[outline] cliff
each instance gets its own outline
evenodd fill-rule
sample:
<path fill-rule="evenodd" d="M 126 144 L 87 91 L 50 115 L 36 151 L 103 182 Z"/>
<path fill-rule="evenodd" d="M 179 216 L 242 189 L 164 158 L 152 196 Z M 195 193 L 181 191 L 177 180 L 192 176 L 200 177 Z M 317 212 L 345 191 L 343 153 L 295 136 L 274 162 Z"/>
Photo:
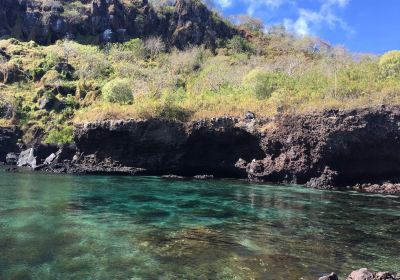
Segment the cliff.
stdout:
<path fill-rule="evenodd" d="M 50 44 L 60 39 L 69 38 L 94 43 L 118 42 L 134 38 L 144 38 L 152 36 L 161 36 L 169 45 L 182 48 L 188 45 L 197 45 L 204 44 L 211 48 L 215 47 L 217 39 L 224 39 L 232 37 L 237 31 L 208 9 L 204 4 L 196 0 L 177 0 L 172 9 L 164 9 L 157 11 L 145 0 L 131 0 L 127 1 L 115 0 L 45 0 L 0 0 L 0 37 L 10 36 L 22 40 L 32 40 L 41 44 Z"/>
<path fill-rule="evenodd" d="M 24 157 L 37 157 L 34 168 L 47 171 L 92 174 L 124 174 L 165 175 L 172 174 L 180 176 L 211 175 L 215 177 L 244 178 L 258 182 L 288 183 L 301 184 L 314 188 L 339 189 L 350 187 L 361 191 L 400 194 L 400 153 L 400 106 L 386 107 L 382 106 L 373 108 L 349 110 L 330 110 L 319 113 L 292 115 L 281 115 L 272 120 L 248 118 L 249 119 L 222 118 L 184 123 L 159 119 L 120 121 L 109 121 L 81 124 L 76 126 L 74 134 L 75 146 L 63 147 L 48 158 L 50 149 L 41 146 L 25 153 Z M 28 159 L 23 162 L 32 162 Z"/>

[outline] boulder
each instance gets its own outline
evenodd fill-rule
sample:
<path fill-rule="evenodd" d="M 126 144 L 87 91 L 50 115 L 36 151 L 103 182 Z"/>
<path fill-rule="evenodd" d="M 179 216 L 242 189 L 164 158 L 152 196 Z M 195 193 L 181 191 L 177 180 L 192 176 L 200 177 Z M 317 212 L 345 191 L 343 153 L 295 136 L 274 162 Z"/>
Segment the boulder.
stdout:
<path fill-rule="evenodd" d="M 17 164 L 19 157 L 16 153 L 12 152 L 13 153 L 8 153 L 6 156 L 6 164 L 9 165 L 17 165 Z"/>
<path fill-rule="evenodd" d="M 54 145 L 48 145 L 40 144 L 35 147 L 29 148 L 21 152 L 18 159 L 17 164 L 20 167 L 29 167 L 33 169 L 35 169 L 46 162 L 52 154 L 57 152 L 58 148 Z"/>
<path fill-rule="evenodd" d="M 255 113 L 248 111 L 245 115 L 245 119 L 248 120 L 252 120 L 256 118 L 256 117 Z"/>
<path fill-rule="evenodd" d="M 34 151 L 33 147 L 28 149 L 21 152 L 18 159 L 17 164 L 20 167 L 31 167 L 29 168 L 35 169 L 37 165 L 37 160 L 35 154 L 34 156 Z"/>
<path fill-rule="evenodd" d="M 46 95 L 41 99 L 39 101 L 39 109 L 49 111 L 53 110 L 58 111 L 60 111 L 66 108 L 67 106 L 66 102 L 65 102 L 62 100 L 57 99 L 54 95 Z"/>
<path fill-rule="evenodd" d="M 55 155 L 57 154 L 53 153 L 47 157 L 44 162 L 44 165 L 48 165 L 52 164 L 55 160 L 57 156 Z"/>

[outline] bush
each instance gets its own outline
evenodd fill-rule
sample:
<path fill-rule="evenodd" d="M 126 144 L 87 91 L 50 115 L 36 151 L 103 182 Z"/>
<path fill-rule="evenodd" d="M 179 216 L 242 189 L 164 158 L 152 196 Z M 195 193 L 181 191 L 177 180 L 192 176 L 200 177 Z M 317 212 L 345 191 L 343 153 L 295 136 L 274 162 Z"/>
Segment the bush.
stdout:
<path fill-rule="evenodd" d="M 265 72 L 259 69 L 254 69 L 247 74 L 244 79 L 243 82 L 244 87 L 248 89 L 256 98 L 261 99 L 269 98 L 276 90 L 283 86 L 286 78 L 284 74 L 279 72 Z"/>
<path fill-rule="evenodd" d="M 114 103 L 126 104 L 132 102 L 133 100 L 133 95 L 130 82 L 126 79 L 122 79 L 118 78 L 109 82 L 103 87 L 102 92 L 104 99 L 109 102 Z"/>
<path fill-rule="evenodd" d="M 122 44 L 110 44 L 107 46 L 111 61 L 116 62 L 121 62 L 125 61 L 130 63 L 134 63 L 141 60 L 145 60 L 147 53 L 144 44 L 140 39 L 133 39 Z"/>
<path fill-rule="evenodd" d="M 392 51 L 388 52 L 383 55 L 382 56 L 379 61 L 380 69 L 383 76 L 383 77 L 387 78 L 394 77 L 400 77 L 400 50 L 395 50 L 397 51 Z"/>
<path fill-rule="evenodd" d="M 45 140 L 44 139 L 45 144 L 68 144 L 72 142 L 73 140 L 73 127 L 71 126 L 67 126 L 60 129 L 54 129 L 50 130 Z"/>
<path fill-rule="evenodd" d="M 254 51 L 254 49 L 250 42 L 246 40 L 240 36 L 237 35 L 235 36 L 227 42 L 227 46 L 229 50 L 234 53 L 253 53 Z"/>

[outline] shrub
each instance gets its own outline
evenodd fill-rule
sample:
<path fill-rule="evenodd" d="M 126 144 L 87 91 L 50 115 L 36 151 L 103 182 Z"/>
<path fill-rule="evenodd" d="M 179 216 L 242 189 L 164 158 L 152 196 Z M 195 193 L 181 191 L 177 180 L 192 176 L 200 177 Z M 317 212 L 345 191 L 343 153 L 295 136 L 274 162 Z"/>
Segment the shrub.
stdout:
<path fill-rule="evenodd" d="M 56 87 L 59 86 L 62 80 L 61 75 L 55 70 L 49 70 L 41 79 L 41 83 L 46 86 L 52 86 Z"/>
<path fill-rule="evenodd" d="M 73 127 L 71 126 L 65 126 L 67 127 L 63 127 L 60 129 L 54 129 L 50 130 L 47 136 L 44 141 L 47 144 L 68 144 L 72 142 L 73 140 Z"/>
<path fill-rule="evenodd" d="M 383 77 L 387 78 L 392 77 L 400 77 L 400 50 L 395 50 L 397 51 L 392 51 L 388 52 L 383 55 L 382 56 L 379 61 L 380 69 L 383 76 Z"/>
<path fill-rule="evenodd" d="M 253 53 L 254 51 L 253 47 L 250 42 L 246 40 L 240 36 L 237 35 L 235 36 L 227 42 L 227 46 L 229 50 L 234 53 Z"/>
<path fill-rule="evenodd" d="M 110 57 L 111 61 L 115 62 L 126 61 L 132 63 L 146 58 L 146 50 L 143 42 L 139 39 L 133 39 L 131 40 L 126 42 L 122 44 L 110 44 L 108 45 Z"/>
<path fill-rule="evenodd" d="M 229 87 L 231 88 L 240 86 L 240 83 L 247 70 L 242 64 L 232 64 L 229 58 L 222 56 L 218 56 L 208 60 L 203 66 L 201 71 L 188 83 L 188 89 L 191 93 L 195 94 L 199 94 L 207 92 L 217 92 L 224 88 Z"/>
<path fill-rule="evenodd" d="M 156 57 L 162 52 L 166 49 L 166 48 L 165 44 L 161 38 L 162 37 L 151 37 L 147 39 L 144 44 L 145 48 L 149 54 L 151 56 L 149 57 L 153 59 Z"/>
<path fill-rule="evenodd" d="M 243 82 L 244 87 L 248 89 L 255 97 L 259 99 L 263 99 L 271 97 L 272 93 L 280 87 L 284 85 L 285 79 L 286 78 L 284 74 L 279 72 L 265 72 L 259 69 L 254 69 L 247 74 L 244 79 Z"/>
<path fill-rule="evenodd" d="M 133 95 L 131 87 L 130 80 L 117 78 L 109 82 L 103 87 L 102 92 L 104 99 L 109 102 L 114 103 L 126 104 L 132 102 L 133 99 Z"/>

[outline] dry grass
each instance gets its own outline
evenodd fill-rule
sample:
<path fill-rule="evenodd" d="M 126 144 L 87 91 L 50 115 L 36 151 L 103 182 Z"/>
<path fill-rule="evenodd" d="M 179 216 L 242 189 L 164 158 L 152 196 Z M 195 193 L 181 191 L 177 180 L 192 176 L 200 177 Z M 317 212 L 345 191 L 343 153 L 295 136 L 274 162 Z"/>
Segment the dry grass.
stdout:
<path fill-rule="evenodd" d="M 11 120 L 7 119 L 4 119 L 0 118 L 0 127 L 10 127 L 14 125 L 12 123 Z"/>

